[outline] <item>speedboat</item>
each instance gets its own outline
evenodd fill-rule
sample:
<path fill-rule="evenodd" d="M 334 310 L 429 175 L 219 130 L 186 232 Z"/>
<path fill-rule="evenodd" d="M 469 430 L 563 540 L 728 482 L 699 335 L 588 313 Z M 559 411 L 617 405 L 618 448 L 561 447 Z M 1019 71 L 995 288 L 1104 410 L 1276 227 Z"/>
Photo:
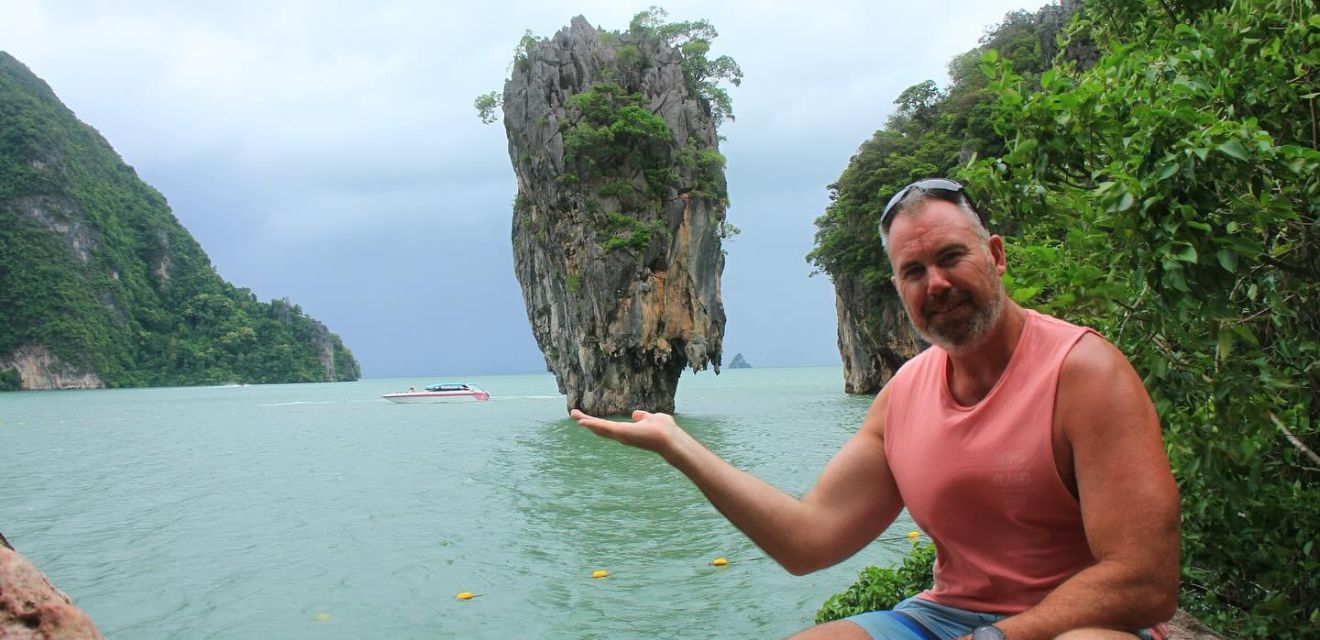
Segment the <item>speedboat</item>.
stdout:
<path fill-rule="evenodd" d="M 489 393 L 474 386 L 464 383 L 441 383 L 426 387 L 421 391 L 410 390 L 406 392 L 399 392 L 384 394 L 383 398 L 395 403 L 446 403 L 480 401 L 489 400 Z"/>

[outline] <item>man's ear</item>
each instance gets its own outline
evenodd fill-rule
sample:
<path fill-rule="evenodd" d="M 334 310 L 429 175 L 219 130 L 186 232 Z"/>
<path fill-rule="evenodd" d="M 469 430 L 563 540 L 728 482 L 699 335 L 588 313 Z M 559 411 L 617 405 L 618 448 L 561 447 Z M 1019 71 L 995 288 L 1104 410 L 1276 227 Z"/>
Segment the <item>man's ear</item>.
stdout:
<path fill-rule="evenodd" d="M 989 247 L 992 258 L 995 264 L 997 273 L 1002 276 L 1006 273 L 1006 257 L 1004 245 L 1002 237 L 998 235 L 992 235 L 989 240 Z"/>

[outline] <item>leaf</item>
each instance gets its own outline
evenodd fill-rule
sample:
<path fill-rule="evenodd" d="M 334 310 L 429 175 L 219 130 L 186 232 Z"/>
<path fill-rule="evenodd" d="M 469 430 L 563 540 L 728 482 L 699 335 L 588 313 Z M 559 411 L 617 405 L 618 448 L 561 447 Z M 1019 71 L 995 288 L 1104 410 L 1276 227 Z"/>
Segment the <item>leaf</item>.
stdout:
<path fill-rule="evenodd" d="M 1015 302 L 1022 303 L 1029 301 L 1042 291 L 1043 288 L 1039 286 L 1030 286 L 1013 289 L 1011 296 Z"/>
<path fill-rule="evenodd" d="M 1254 347 L 1259 347 L 1260 343 L 1254 331 L 1246 324 L 1233 324 L 1232 330 L 1239 340 Z"/>
<path fill-rule="evenodd" d="M 1237 254 L 1227 249 L 1221 249 L 1217 254 L 1217 258 L 1221 266 L 1227 271 L 1231 273 L 1236 272 L 1237 266 Z"/>
<path fill-rule="evenodd" d="M 1118 211 L 1125 211 L 1131 208 L 1135 202 L 1134 196 L 1129 192 L 1124 192 L 1115 206 L 1113 210 Z"/>
<path fill-rule="evenodd" d="M 1220 144 L 1216 149 L 1224 154 L 1239 160 L 1248 160 L 1248 155 L 1246 150 L 1241 143 L 1235 140 L 1230 140 Z"/>
<path fill-rule="evenodd" d="M 1226 361 L 1231 353 L 1233 342 L 1233 337 L 1232 332 L 1221 327 L 1217 334 L 1216 359 L 1221 362 Z"/>
<path fill-rule="evenodd" d="M 1183 243 L 1186 246 L 1172 256 L 1181 262 L 1196 263 L 1198 260 L 1198 255 L 1196 249 L 1192 245 Z"/>

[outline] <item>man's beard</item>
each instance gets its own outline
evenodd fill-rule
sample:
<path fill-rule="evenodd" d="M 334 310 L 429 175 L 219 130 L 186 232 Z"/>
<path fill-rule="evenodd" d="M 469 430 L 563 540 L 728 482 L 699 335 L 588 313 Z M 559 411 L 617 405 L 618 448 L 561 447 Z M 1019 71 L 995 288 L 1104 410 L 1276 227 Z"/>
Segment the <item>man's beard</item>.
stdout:
<path fill-rule="evenodd" d="M 980 303 L 966 290 L 950 289 L 937 298 L 927 301 L 923 314 L 925 320 L 920 327 L 914 322 L 914 326 L 923 339 L 952 353 L 968 351 L 978 346 L 996 325 L 1002 313 L 1006 296 L 1002 281 L 994 277 L 990 299 Z M 946 312 L 962 304 L 970 304 L 972 308 L 971 316 L 962 320 L 953 320 L 942 326 L 935 313 L 929 311 L 932 307 Z"/>

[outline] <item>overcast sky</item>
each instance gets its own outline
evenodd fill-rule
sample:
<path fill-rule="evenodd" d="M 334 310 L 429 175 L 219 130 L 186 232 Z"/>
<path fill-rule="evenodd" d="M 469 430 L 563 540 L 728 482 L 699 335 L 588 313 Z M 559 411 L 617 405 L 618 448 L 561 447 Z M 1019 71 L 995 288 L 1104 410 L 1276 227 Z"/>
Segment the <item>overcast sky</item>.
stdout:
<path fill-rule="evenodd" d="M 111 2 L 0 0 L 0 46 L 45 80 L 80 119 L 98 129 L 144 180 L 166 195 L 175 215 L 204 248 L 222 277 L 265 300 L 286 296 L 343 338 L 370 378 L 537 372 L 545 367 L 529 328 L 512 261 L 510 230 L 515 183 L 502 125 L 481 125 L 471 102 L 479 94 L 502 89 L 514 47 L 525 30 L 549 37 L 579 14 L 603 29 L 624 30 L 632 15 L 655 3 L 667 9 L 671 20 L 709 19 L 719 32 L 711 56 L 732 55 L 746 74 L 742 87 L 730 88 L 736 120 L 722 127 L 731 205 L 728 219 L 743 231 L 728 245 L 722 288 L 726 313 L 725 364 L 738 352 L 757 367 L 838 365 L 833 285 L 805 261 L 828 191 L 860 144 L 884 123 L 900 90 L 930 78 L 945 86 L 949 58 L 968 49 L 1009 10 L 1040 8 L 1042 0 L 893 1 L 860 0 L 692 2 L 538 1 L 430 2 Z"/>

